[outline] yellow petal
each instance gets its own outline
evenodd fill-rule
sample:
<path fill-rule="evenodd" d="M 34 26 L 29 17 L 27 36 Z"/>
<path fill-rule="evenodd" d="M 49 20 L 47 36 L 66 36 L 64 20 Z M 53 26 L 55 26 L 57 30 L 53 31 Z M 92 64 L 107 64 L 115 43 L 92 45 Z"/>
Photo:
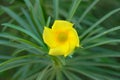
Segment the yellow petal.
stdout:
<path fill-rule="evenodd" d="M 79 38 L 77 33 L 75 29 L 73 28 L 72 28 L 69 33 L 69 37 L 70 45 L 72 45 L 77 47 L 81 46 L 79 44 Z"/>
<path fill-rule="evenodd" d="M 50 28 L 46 27 L 45 26 L 43 33 L 43 39 L 46 44 L 51 48 L 56 47 L 55 39 L 54 34 Z"/>
<path fill-rule="evenodd" d="M 72 28 L 73 24 L 67 21 L 61 20 L 56 20 L 53 25 L 52 28 L 54 30 L 61 29 Z"/>
<path fill-rule="evenodd" d="M 69 32 L 69 47 L 68 54 L 65 55 L 69 55 L 74 51 L 75 47 L 79 47 L 79 38 L 77 34 L 77 33 L 73 27 Z"/>
<path fill-rule="evenodd" d="M 51 48 L 49 52 L 50 55 L 54 55 L 55 56 L 69 54 L 67 53 L 69 49 L 69 44 L 68 43 L 64 43 L 63 45 L 58 46 L 55 48 Z"/>

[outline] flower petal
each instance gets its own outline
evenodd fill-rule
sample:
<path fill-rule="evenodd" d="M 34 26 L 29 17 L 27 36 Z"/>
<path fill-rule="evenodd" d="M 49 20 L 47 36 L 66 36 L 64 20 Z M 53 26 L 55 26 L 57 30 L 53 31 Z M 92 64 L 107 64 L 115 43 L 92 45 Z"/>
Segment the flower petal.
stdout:
<path fill-rule="evenodd" d="M 69 45 L 73 45 L 72 44 L 77 47 L 81 46 L 79 44 L 79 38 L 77 33 L 75 29 L 73 28 L 72 28 L 69 33 L 69 40 L 71 44 Z"/>
<path fill-rule="evenodd" d="M 67 21 L 61 20 L 56 20 L 53 25 L 52 28 L 53 30 L 60 29 L 72 28 L 73 24 Z"/>
<path fill-rule="evenodd" d="M 69 53 L 67 53 L 69 49 L 69 44 L 68 43 L 64 43 L 63 45 L 58 46 L 55 48 L 50 49 L 49 54 L 52 55 L 56 56 L 59 55 L 64 55 Z"/>
<path fill-rule="evenodd" d="M 51 48 L 57 47 L 56 46 L 54 34 L 50 28 L 46 27 L 45 28 L 43 32 L 43 38 L 45 43 Z"/>
<path fill-rule="evenodd" d="M 79 47 L 79 38 L 77 34 L 77 33 L 73 27 L 69 32 L 69 47 L 68 54 L 65 55 L 69 55 L 74 51 L 75 47 Z"/>

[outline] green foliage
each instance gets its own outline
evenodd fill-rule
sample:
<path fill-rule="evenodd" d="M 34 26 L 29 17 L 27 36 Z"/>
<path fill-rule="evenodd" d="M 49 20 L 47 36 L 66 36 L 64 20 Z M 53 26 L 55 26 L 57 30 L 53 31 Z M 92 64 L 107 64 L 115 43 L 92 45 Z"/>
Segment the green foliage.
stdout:
<path fill-rule="evenodd" d="M 92 15 L 88 15 L 90 12 L 95 6 L 99 1 L 100 0 L 95 0 L 90 4 L 92 5 L 87 5 L 87 9 L 82 12 L 80 17 L 75 14 L 80 13 L 76 11 L 82 6 L 78 6 L 83 3 L 84 3 L 84 1 L 78 0 L 73 0 L 73 5 L 71 2 L 70 5 L 72 6 L 67 6 L 68 9 L 69 7 L 69 11 L 62 9 L 61 5 L 63 1 L 61 0 L 53 0 L 51 4 L 48 5 L 47 0 L 43 1 L 44 0 L 36 0 L 32 1 L 28 0 L 24 0 L 25 6 L 21 8 L 21 15 L 11 10 L 11 9 L 7 7 L 1 6 L 1 9 L 5 12 L 14 20 L 12 24 L 11 22 L 1 24 L 7 29 L 5 29 L 1 32 L 0 33 L 0 45 L 3 45 L 15 48 L 14 52 L 9 55 L 1 55 L 0 53 L 0 71 L 1 73 L 5 71 L 12 70 L 16 71 L 15 72 L 11 79 L 5 79 L 8 80 L 119 80 L 120 78 L 120 62 L 118 59 L 120 56 L 120 51 L 113 48 L 111 50 L 110 46 L 115 46 L 115 47 L 119 46 L 120 40 L 120 38 L 109 37 L 112 33 L 117 31 L 120 30 L 120 26 L 113 27 L 109 29 L 107 29 L 103 26 L 100 24 L 102 23 L 111 16 L 120 12 L 120 8 L 113 10 L 98 20 Z M 77 48 L 72 56 L 69 56 L 65 58 L 62 56 L 52 56 L 48 55 L 48 51 L 49 49 L 43 41 L 42 36 L 44 26 L 51 26 L 52 22 L 56 19 L 63 19 L 68 20 L 74 23 L 76 25 L 74 25 L 79 35 L 82 46 L 82 48 Z M 48 10 L 47 5 L 51 10 L 48 14 L 47 9 Z M 12 0 L 13 3 L 16 0 Z M 18 31 L 15 34 L 14 31 Z M 89 20 L 89 18 L 91 19 L 93 20 Z M 87 17 L 88 19 L 84 18 Z"/>

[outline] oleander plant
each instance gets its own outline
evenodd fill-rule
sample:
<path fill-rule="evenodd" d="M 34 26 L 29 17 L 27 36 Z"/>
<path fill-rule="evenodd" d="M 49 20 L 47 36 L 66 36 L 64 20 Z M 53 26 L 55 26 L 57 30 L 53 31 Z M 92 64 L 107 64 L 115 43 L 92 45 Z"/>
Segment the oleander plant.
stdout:
<path fill-rule="evenodd" d="M 119 36 L 120 30 L 120 6 L 111 10 L 102 16 L 100 17 L 97 12 L 102 15 L 105 12 L 98 8 L 99 4 L 102 0 L 10 0 L 12 1 L 6 0 L 9 4 L 4 5 L 0 5 L 0 14 L 1 18 L 0 25 L 1 28 L 0 33 L 0 80 L 120 80 L 120 34 Z M 114 24 L 117 25 L 112 25 L 115 20 L 119 22 Z M 107 1 L 113 1 L 109 0 Z M 104 5 L 105 7 L 105 2 Z"/>

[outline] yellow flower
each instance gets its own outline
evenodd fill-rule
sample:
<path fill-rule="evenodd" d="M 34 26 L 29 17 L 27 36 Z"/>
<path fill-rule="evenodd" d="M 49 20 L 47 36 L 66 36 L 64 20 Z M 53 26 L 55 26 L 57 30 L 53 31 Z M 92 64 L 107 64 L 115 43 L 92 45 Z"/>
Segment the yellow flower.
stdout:
<path fill-rule="evenodd" d="M 71 54 L 75 48 L 75 47 L 79 47 L 79 39 L 78 35 L 76 31 L 73 27 L 73 24 L 67 21 L 61 20 L 55 20 L 54 24 L 53 24 L 52 28 L 45 27 L 43 33 L 43 38 L 44 42 L 48 45 L 50 49 L 49 51 L 49 55 L 57 56 L 60 55 L 64 55 L 64 57 L 65 57 Z"/>

